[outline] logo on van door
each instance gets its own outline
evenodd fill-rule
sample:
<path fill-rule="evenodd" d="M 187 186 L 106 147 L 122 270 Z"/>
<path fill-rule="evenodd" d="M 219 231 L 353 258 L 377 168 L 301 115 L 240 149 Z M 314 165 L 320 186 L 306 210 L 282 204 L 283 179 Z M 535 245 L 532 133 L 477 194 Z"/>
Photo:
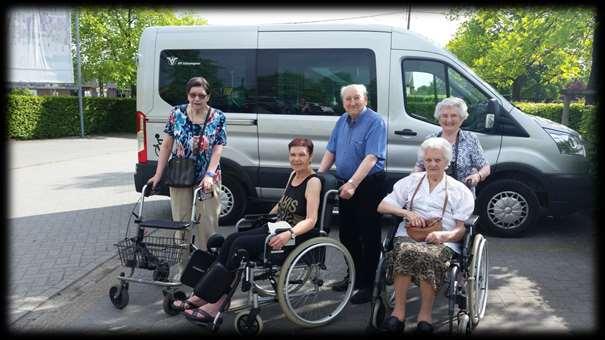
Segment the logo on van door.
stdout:
<path fill-rule="evenodd" d="M 176 57 L 167 57 L 168 63 L 172 66 L 176 65 L 193 66 L 197 66 L 201 65 L 201 62 L 190 62 L 176 61 L 180 58 Z"/>

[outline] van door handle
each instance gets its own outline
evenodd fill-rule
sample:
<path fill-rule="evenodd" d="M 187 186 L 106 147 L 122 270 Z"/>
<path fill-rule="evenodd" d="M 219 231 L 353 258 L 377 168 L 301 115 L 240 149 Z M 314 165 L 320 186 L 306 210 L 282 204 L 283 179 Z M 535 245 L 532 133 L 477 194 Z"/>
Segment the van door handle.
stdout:
<path fill-rule="evenodd" d="M 416 136 L 417 134 L 417 132 L 410 129 L 403 129 L 401 130 L 396 130 L 393 132 L 397 135 L 408 136 Z"/>

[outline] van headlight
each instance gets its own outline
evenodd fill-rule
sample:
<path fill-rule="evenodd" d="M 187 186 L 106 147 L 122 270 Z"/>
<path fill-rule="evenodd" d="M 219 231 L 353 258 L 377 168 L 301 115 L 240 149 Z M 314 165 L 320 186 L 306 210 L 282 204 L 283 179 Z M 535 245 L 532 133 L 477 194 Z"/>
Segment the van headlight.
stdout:
<path fill-rule="evenodd" d="M 572 134 L 567 132 L 546 128 L 543 129 L 552 137 L 556 144 L 561 154 L 580 155 L 586 157 L 586 152 L 584 144 L 582 138 L 579 134 Z"/>

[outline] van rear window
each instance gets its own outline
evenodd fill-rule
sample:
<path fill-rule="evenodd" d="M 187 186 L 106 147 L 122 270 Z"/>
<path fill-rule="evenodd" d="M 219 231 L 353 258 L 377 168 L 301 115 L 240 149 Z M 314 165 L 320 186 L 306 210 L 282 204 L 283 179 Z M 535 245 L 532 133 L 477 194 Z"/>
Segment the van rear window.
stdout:
<path fill-rule="evenodd" d="M 363 49 L 285 49 L 241 50 L 231 49 L 227 50 L 164 50 L 160 52 L 159 71 L 159 96 L 171 105 L 186 103 L 185 84 L 193 76 L 203 76 L 209 81 L 211 88 L 211 105 L 227 112 L 285 114 L 339 115 L 344 111 L 340 97 L 340 88 L 351 83 L 365 84 L 368 90 L 368 106 L 377 109 L 376 90 L 375 56 L 371 50 Z"/>
<path fill-rule="evenodd" d="M 256 94 L 256 50 L 164 50 L 160 52 L 159 83 L 159 96 L 172 106 L 187 102 L 185 83 L 193 77 L 202 76 L 207 79 L 210 84 L 211 99 L 210 105 L 226 112 L 254 112 L 254 98 Z"/>

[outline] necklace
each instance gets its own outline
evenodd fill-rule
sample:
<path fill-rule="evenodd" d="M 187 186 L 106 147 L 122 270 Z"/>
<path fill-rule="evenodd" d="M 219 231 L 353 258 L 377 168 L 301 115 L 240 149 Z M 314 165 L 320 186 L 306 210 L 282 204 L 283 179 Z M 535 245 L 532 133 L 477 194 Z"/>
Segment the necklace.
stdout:
<path fill-rule="evenodd" d="M 197 118 L 195 113 L 193 113 L 193 110 L 192 110 L 190 105 L 188 105 L 186 111 L 187 111 L 187 115 L 190 121 L 195 124 L 201 124 L 202 120 L 204 123 L 207 119 L 209 115 L 211 109 L 208 105 L 208 109 L 203 119 L 200 117 L 204 114 L 200 114 L 199 120 L 198 118 Z"/>

